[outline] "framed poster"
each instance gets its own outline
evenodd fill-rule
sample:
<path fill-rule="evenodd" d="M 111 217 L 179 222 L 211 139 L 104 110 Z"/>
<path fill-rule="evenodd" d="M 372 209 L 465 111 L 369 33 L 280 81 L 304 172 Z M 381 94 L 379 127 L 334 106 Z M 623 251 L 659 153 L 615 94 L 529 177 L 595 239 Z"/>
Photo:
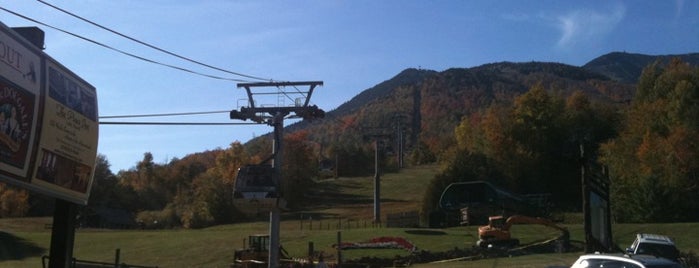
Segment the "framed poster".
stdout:
<path fill-rule="evenodd" d="M 24 182 L 29 182 L 32 152 L 35 148 L 35 138 L 37 134 L 37 124 L 39 112 L 41 88 L 41 52 L 31 48 L 13 33 L 12 30 L 3 25 L 0 29 L 0 176 L 13 180 Z"/>
<path fill-rule="evenodd" d="M 31 44 L 11 29 L 2 24 L 0 28 L 0 180 L 20 187 L 79 204 L 87 203 L 92 182 L 97 152 L 98 136 L 98 117 L 96 89 L 91 85 Z"/>

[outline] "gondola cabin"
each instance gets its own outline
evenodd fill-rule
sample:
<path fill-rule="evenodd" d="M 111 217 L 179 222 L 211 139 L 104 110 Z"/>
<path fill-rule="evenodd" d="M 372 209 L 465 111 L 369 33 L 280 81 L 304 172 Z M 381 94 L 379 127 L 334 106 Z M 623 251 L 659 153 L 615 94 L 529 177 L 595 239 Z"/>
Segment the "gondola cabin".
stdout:
<path fill-rule="evenodd" d="M 249 216 L 260 216 L 268 212 L 273 208 L 278 206 L 279 190 L 278 185 L 279 181 L 278 176 L 274 168 L 270 165 L 261 164 L 263 165 L 247 165 L 238 169 L 235 184 L 233 196 L 233 203 L 236 208 L 243 213 Z"/>

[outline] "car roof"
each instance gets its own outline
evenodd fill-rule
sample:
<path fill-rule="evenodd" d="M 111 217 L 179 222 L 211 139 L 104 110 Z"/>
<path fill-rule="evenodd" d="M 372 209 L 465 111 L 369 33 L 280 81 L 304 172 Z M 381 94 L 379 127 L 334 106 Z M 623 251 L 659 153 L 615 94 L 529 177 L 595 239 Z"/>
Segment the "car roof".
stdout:
<path fill-rule="evenodd" d="M 674 241 L 670 238 L 669 237 L 664 235 L 655 234 L 639 233 L 641 234 L 637 234 L 637 240 L 639 240 L 639 242 L 646 243 L 654 243 L 661 244 L 674 245 Z"/>
<path fill-rule="evenodd" d="M 619 260 L 623 260 L 625 261 L 630 259 L 629 255 L 612 253 L 601 253 L 597 252 L 595 253 L 585 254 L 580 256 L 578 260 L 587 259 L 606 259 Z"/>
<path fill-rule="evenodd" d="M 590 263 L 584 261 L 594 260 L 598 260 L 617 261 L 627 263 L 632 263 L 641 267 L 644 265 L 641 262 L 631 259 L 624 255 L 618 254 L 607 254 L 596 253 L 590 254 L 581 255 L 575 262 L 572 267 L 589 267 Z"/>
<path fill-rule="evenodd" d="M 667 265 L 670 267 L 676 266 L 679 267 L 676 263 L 670 260 L 663 258 L 649 255 L 637 254 L 631 255 L 617 254 L 595 253 L 593 254 L 587 254 L 583 255 L 578 258 L 575 263 L 579 263 L 584 260 L 595 259 L 601 259 L 621 261 L 633 263 L 642 266 Z"/>

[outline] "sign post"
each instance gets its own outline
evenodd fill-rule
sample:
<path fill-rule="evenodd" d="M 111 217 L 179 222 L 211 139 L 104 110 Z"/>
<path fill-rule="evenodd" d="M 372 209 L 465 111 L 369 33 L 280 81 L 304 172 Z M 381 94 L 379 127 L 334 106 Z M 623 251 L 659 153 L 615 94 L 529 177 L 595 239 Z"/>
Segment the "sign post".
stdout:
<path fill-rule="evenodd" d="M 49 268 L 57 268 L 72 267 L 71 263 L 74 243 L 76 218 L 77 214 L 77 208 L 75 204 L 60 199 L 56 199 L 53 219 L 51 240 L 49 256 Z"/>
<path fill-rule="evenodd" d="M 599 165 L 590 160 L 590 156 L 585 155 L 584 145 L 580 144 L 581 160 L 581 169 L 582 191 L 584 222 L 585 244 L 585 252 L 590 253 L 597 251 L 602 252 L 613 252 L 614 248 L 612 237 L 611 222 L 611 216 L 609 188 L 610 182 L 608 173 L 605 167 Z"/>

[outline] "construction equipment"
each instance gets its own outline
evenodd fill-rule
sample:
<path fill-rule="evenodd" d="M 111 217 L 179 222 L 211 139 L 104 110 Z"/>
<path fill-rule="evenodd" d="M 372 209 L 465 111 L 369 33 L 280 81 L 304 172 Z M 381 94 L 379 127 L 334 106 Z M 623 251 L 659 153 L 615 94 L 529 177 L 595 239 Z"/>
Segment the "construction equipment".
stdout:
<path fill-rule="evenodd" d="M 537 224 L 546 226 L 561 231 L 561 235 L 553 240 L 562 242 L 563 251 L 569 246 L 569 233 L 567 229 L 557 225 L 553 222 L 545 218 L 522 216 L 524 215 L 514 215 L 506 218 L 503 216 L 490 216 L 488 225 L 481 226 L 478 228 L 479 240 L 476 245 L 483 247 L 503 247 L 510 248 L 519 246 L 519 240 L 511 237 L 510 227 L 515 224 Z"/>
<path fill-rule="evenodd" d="M 259 234 L 255 235 L 250 235 L 248 238 L 248 246 L 240 249 L 235 250 L 234 255 L 234 266 L 239 267 L 267 267 L 267 264 L 269 252 L 269 235 L 263 234 Z"/>
<path fill-rule="evenodd" d="M 266 234 L 255 234 L 249 236 L 247 240 L 247 246 L 242 249 L 238 249 L 234 251 L 234 260 L 233 267 L 267 267 L 269 255 L 270 240 L 270 236 Z M 291 259 L 285 249 L 280 246 L 280 252 L 279 256 L 287 262 Z"/>
<path fill-rule="evenodd" d="M 521 214 L 541 216 L 544 214 L 539 207 L 534 206 L 524 197 L 510 192 L 486 181 L 469 181 L 452 183 L 444 189 L 441 196 L 436 210 L 430 213 L 429 227 L 436 228 L 452 227 L 462 225 L 477 225 L 486 224 L 487 216 L 494 215 L 497 213 L 514 214 Z"/>

